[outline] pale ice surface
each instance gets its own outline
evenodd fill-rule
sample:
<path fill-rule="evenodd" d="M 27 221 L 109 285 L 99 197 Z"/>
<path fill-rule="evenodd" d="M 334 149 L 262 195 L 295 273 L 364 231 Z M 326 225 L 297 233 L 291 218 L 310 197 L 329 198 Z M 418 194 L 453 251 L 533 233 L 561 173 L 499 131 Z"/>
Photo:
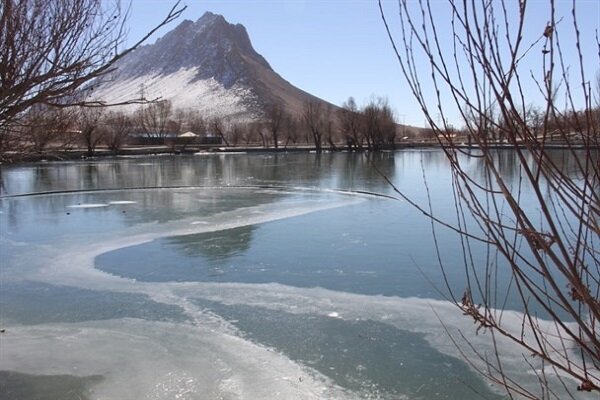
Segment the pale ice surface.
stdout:
<path fill-rule="evenodd" d="M 96 323 L 11 327 L 10 332 L 2 337 L 2 368 L 37 374 L 70 374 L 77 375 L 104 374 L 106 379 L 94 388 L 94 399 L 256 399 L 279 398 L 315 399 L 328 398 L 349 399 L 355 397 L 334 385 L 326 378 L 306 369 L 274 351 L 254 344 L 237 336 L 217 328 L 214 324 L 194 325 L 159 323 L 135 319 L 122 319 Z"/>
<path fill-rule="evenodd" d="M 237 335 L 237 331 L 229 323 L 174 294 L 170 285 L 144 283 L 107 274 L 94 268 L 94 257 L 104 252 L 174 234 L 187 234 L 212 231 L 282 219 L 354 203 L 356 199 L 348 198 L 337 203 L 303 201 L 282 206 L 274 205 L 251 207 L 223 213 L 208 218 L 207 224 L 193 224 L 193 220 L 175 221 L 158 226 L 153 223 L 141 225 L 120 233 L 120 237 L 69 238 L 68 243 L 60 242 L 18 254 L 13 264 L 15 268 L 6 271 L 5 279 L 20 279 L 92 289 L 142 293 L 166 303 L 180 306 L 191 319 L 189 324 L 147 321 L 129 318 L 105 321 L 27 326 L 10 326 L 0 338 L 2 350 L 0 369 L 35 374 L 104 375 L 106 380 L 94 387 L 94 399 L 257 399 L 274 398 L 316 399 L 327 398 L 348 399 L 359 398 L 337 386 L 326 377 L 293 361 L 273 350 L 253 343 Z M 16 247 L 24 244 L 10 243 Z"/>
<path fill-rule="evenodd" d="M 154 322 L 136 319 L 125 319 L 67 324 L 48 324 L 33 326 L 10 326 L 0 338 L 2 350 L 0 369 L 39 374 L 104 375 L 106 379 L 94 388 L 94 399 L 264 399 L 268 398 L 295 399 L 332 399 L 365 398 L 338 386 L 327 377 L 312 369 L 294 362 L 279 352 L 245 339 L 231 323 L 196 305 L 190 299 L 204 299 L 228 305 L 246 305 L 295 314 L 311 314 L 346 320 L 371 320 L 384 322 L 400 329 L 422 334 L 431 345 L 442 353 L 459 358 L 458 350 L 448 341 L 448 334 L 441 326 L 440 320 L 456 335 L 461 330 L 478 350 L 493 354 L 491 342 L 485 334 L 475 335 L 472 323 L 446 301 L 365 295 L 340 292 L 319 288 L 299 288 L 273 283 L 261 284 L 200 282 L 142 282 L 109 274 L 94 268 L 95 257 L 106 252 L 168 236 L 210 232 L 285 219 L 356 203 L 365 199 L 358 196 L 342 196 L 336 201 L 307 200 L 245 207 L 208 216 L 201 221 L 191 218 L 163 223 L 142 223 L 116 233 L 79 237 L 60 238 L 51 246 L 39 246 L 30 251 L 19 253 L 12 262 L 17 267 L 4 270 L 4 279 L 20 279 L 97 290 L 146 294 L 155 302 L 179 306 L 190 319 L 189 323 Z M 531 370 L 523 367 L 523 351 L 507 340 L 499 339 L 497 343 L 506 371 L 532 387 L 538 383 L 530 378 Z M 522 313 L 508 311 L 502 316 L 505 323 L 522 324 Z M 554 329 L 552 324 L 541 321 L 549 330 Z M 538 361 L 530 357 L 531 364 L 537 365 Z"/>
<path fill-rule="evenodd" d="M 93 208 L 108 207 L 109 205 L 110 204 L 100 203 L 89 203 L 85 204 L 78 204 L 65 206 L 68 208 Z"/>
<path fill-rule="evenodd" d="M 70 205 L 67 205 L 66 208 L 79 208 L 83 209 L 88 208 L 96 208 L 107 207 L 111 205 L 122 205 L 135 204 L 136 202 L 137 201 L 123 200 L 117 200 L 113 201 L 109 201 L 108 203 L 82 203 Z"/>

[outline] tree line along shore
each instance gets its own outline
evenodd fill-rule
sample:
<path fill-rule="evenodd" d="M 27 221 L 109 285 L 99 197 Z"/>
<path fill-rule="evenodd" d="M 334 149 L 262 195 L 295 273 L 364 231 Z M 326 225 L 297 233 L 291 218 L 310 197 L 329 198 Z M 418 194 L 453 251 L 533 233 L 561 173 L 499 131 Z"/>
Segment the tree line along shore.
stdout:
<path fill-rule="evenodd" d="M 113 111 L 109 108 L 83 107 L 56 108 L 41 105 L 30 109 L 17 126 L 5 126 L 0 145 L 0 161 L 6 163 L 28 161 L 77 159 L 101 156 L 195 153 L 205 151 L 243 151 L 247 152 L 266 151 L 276 152 L 281 151 L 376 151 L 423 147 L 435 147 L 452 142 L 456 147 L 482 147 L 481 134 L 475 144 L 468 130 L 456 128 L 448 124 L 443 135 L 435 134 L 434 130 L 397 124 L 393 111 L 384 98 L 373 98 L 360 109 L 351 96 L 340 108 L 320 101 L 306 101 L 300 115 L 291 114 L 278 104 L 267 106 L 262 116 L 256 118 L 216 117 L 206 118 L 193 110 L 173 109 L 169 100 L 140 105 L 135 112 Z M 554 137 L 538 110 L 530 109 L 525 117 L 529 122 L 528 128 L 534 133 L 543 129 L 544 136 L 532 137 L 547 147 L 592 146 L 596 141 L 591 142 L 583 133 L 574 131 L 567 135 L 563 133 Z M 486 133 L 487 139 L 483 145 L 496 148 L 505 148 L 505 141 L 501 119 L 496 126 L 490 126 Z M 554 122 L 558 127 L 579 116 L 571 115 Z"/>

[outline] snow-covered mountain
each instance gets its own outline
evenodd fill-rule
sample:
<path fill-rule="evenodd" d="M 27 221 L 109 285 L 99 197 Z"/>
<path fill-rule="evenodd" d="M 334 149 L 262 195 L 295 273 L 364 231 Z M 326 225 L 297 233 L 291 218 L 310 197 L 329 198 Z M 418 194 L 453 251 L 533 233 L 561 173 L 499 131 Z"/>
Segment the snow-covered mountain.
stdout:
<path fill-rule="evenodd" d="M 94 97 L 109 102 L 120 102 L 139 97 L 170 99 L 174 108 L 195 109 L 207 118 L 215 116 L 230 117 L 241 120 L 250 120 L 261 116 L 266 105 L 280 103 L 292 113 L 299 114 L 304 101 L 315 97 L 295 87 L 278 75 L 264 58 L 254 50 L 245 27 L 240 24 L 233 25 L 227 22 L 223 16 L 208 12 L 195 22 L 185 20 L 153 44 L 140 47 L 125 57 L 116 65 L 117 69 L 94 87 Z"/>

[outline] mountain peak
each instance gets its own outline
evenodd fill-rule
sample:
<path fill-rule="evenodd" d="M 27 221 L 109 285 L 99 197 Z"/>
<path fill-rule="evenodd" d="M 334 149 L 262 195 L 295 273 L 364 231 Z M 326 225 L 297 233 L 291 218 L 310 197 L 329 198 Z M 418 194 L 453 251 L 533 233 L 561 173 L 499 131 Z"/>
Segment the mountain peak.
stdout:
<path fill-rule="evenodd" d="M 296 113 L 302 108 L 302 102 L 312 96 L 294 87 L 277 75 L 265 59 L 255 51 L 245 27 L 241 24 L 231 24 L 221 15 L 206 11 L 197 21 L 184 20 L 153 44 L 142 46 L 119 61 L 116 65 L 117 69 L 105 84 L 99 83 L 99 88 L 95 92 L 99 97 L 115 102 L 138 91 L 148 97 L 158 97 L 172 100 L 175 107 L 202 109 L 209 115 L 235 112 L 241 115 L 260 115 L 265 104 L 282 103 Z"/>
<path fill-rule="evenodd" d="M 227 22 L 224 17 L 220 14 L 216 14 L 209 11 L 206 11 L 197 21 L 197 23 L 214 23 L 216 22 L 227 23 Z"/>
<path fill-rule="evenodd" d="M 125 76 L 136 76 L 148 74 L 171 74 L 181 69 L 197 69 L 197 79 L 207 79 L 212 78 L 227 88 L 248 78 L 244 73 L 246 64 L 258 63 L 266 68 L 272 69 L 266 60 L 254 50 L 247 32 L 244 26 L 240 24 L 230 24 L 222 15 L 206 12 L 195 22 L 184 20 L 174 29 L 166 34 L 154 44 L 141 47 L 135 52 L 136 56 L 125 59 L 118 65 L 119 73 Z"/>

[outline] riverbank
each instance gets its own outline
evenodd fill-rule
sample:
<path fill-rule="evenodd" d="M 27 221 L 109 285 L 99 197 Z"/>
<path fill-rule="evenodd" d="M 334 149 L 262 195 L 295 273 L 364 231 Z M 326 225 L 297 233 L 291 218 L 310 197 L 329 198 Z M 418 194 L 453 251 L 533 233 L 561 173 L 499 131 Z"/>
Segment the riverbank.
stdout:
<path fill-rule="evenodd" d="M 57 149 L 34 153 L 15 151 L 7 151 L 0 155 L 0 164 L 12 164 L 47 161 L 68 161 L 127 156 L 175 155 L 184 154 L 211 153 L 282 153 L 305 152 L 317 152 L 316 147 L 307 145 L 279 147 L 245 146 L 216 146 L 212 145 L 180 146 L 175 147 L 163 145 L 164 146 L 127 146 L 116 152 L 106 148 L 99 148 L 95 150 L 93 156 L 89 155 L 87 149 L 82 148 L 66 149 Z M 393 151 L 407 149 L 434 149 L 442 147 L 438 142 L 403 142 L 381 149 L 381 151 Z M 582 145 L 569 145 L 558 143 L 545 144 L 545 149 L 575 149 L 582 150 L 590 148 Z M 349 152 L 348 146 L 341 146 L 335 147 L 323 147 L 322 152 Z M 500 150 L 512 150 L 515 146 L 504 144 L 495 144 L 488 147 Z M 455 148 L 476 150 L 480 149 L 478 145 L 456 144 Z M 359 152 L 369 151 L 364 147 L 362 150 L 351 150 Z M 600 146 L 593 146 L 594 149 L 600 150 Z"/>
<path fill-rule="evenodd" d="M 66 161 L 125 156 L 145 156 L 169 154 L 175 155 L 182 154 L 211 153 L 262 153 L 266 152 L 277 153 L 304 152 L 316 152 L 316 146 L 299 146 L 273 147 L 251 146 L 229 146 L 231 147 L 208 145 L 174 147 L 166 146 L 128 146 L 121 149 L 117 152 L 104 148 L 95 149 L 93 156 L 89 155 L 87 149 L 82 148 L 68 149 L 57 149 L 33 153 L 14 151 L 9 151 L 0 155 L 0 163 L 11 164 L 45 161 Z M 436 148 L 440 146 L 436 143 L 406 143 L 383 149 L 388 151 L 406 148 Z M 348 151 L 348 147 L 334 147 L 322 147 L 323 152 L 340 151 Z"/>

